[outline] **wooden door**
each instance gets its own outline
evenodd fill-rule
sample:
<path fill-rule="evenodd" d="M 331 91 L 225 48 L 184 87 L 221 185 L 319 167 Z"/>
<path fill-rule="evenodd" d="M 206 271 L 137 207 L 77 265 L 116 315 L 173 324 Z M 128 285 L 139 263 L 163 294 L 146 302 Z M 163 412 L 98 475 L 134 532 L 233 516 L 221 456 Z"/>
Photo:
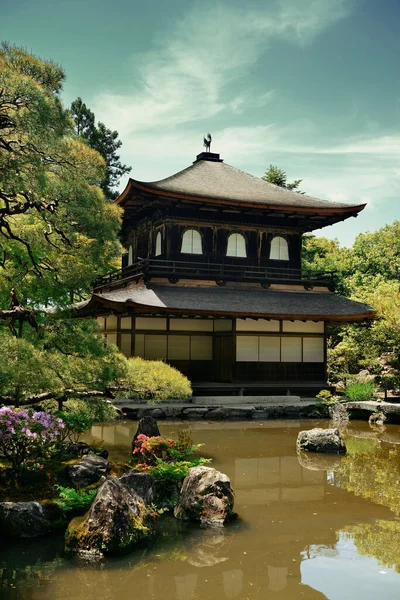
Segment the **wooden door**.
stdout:
<path fill-rule="evenodd" d="M 221 335 L 215 337 L 215 348 L 214 352 L 215 360 L 215 380 L 222 382 L 232 382 L 233 364 L 234 357 L 233 346 L 233 337 L 231 333 L 230 335 Z"/>

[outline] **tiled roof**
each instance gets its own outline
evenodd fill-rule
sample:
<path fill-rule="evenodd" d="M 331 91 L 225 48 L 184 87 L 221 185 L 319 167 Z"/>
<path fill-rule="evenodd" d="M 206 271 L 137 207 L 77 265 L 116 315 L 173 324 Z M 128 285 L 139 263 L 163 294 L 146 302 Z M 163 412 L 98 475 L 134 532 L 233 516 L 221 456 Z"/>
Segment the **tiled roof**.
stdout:
<path fill-rule="evenodd" d="M 151 312 L 158 309 L 162 312 L 174 311 L 203 314 L 218 314 L 242 316 L 250 315 L 268 317 L 278 317 L 282 318 L 294 316 L 312 319 L 322 319 L 342 321 L 355 321 L 373 317 L 376 312 L 368 305 L 347 299 L 334 293 L 306 291 L 287 291 L 252 288 L 228 287 L 200 288 L 187 286 L 147 284 L 112 290 L 93 294 L 90 301 L 77 305 L 78 311 L 87 314 L 98 304 L 121 310 L 128 306 L 138 310 L 148 308 Z"/>
<path fill-rule="evenodd" d="M 129 188 L 137 186 L 165 193 L 178 194 L 195 197 L 231 201 L 249 202 L 258 204 L 282 207 L 328 209 L 354 209 L 354 212 L 359 212 L 365 205 L 347 204 L 322 200 L 274 185 L 260 178 L 246 173 L 221 161 L 199 160 L 187 168 L 165 179 L 152 182 L 143 182 L 130 179 L 127 188 L 117 200 L 122 202 Z"/>

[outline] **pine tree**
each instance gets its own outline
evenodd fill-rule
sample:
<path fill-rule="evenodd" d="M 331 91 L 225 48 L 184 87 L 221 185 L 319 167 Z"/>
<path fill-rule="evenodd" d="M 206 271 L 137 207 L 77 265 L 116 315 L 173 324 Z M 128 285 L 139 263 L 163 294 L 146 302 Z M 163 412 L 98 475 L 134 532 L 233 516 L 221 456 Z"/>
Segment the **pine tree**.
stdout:
<path fill-rule="evenodd" d="M 118 139 L 119 133 L 108 129 L 103 123 L 99 122 L 95 125 L 95 115 L 86 105 L 79 96 L 71 105 L 72 116 L 75 124 L 75 133 L 86 141 L 89 146 L 99 152 L 103 157 L 106 163 L 106 173 L 101 185 L 106 198 L 111 201 L 117 197 L 118 193 L 116 189 L 122 176 L 130 172 L 132 168 L 121 163 L 120 157 L 117 153 L 118 149 L 122 146 L 122 142 Z"/>
<path fill-rule="evenodd" d="M 303 179 L 296 180 L 291 183 L 287 183 L 287 176 L 285 171 L 276 166 L 271 164 L 269 168 L 265 173 L 262 179 L 280 187 L 290 190 L 296 190 L 298 193 L 305 194 L 296 189 L 298 188 Z"/>

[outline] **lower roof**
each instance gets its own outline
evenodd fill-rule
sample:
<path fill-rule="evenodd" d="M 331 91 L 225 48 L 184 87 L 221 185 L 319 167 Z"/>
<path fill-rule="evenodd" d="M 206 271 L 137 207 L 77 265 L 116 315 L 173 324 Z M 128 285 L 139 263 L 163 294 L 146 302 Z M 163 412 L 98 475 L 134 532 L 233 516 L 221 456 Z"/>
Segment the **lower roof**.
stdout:
<path fill-rule="evenodd" d="M 368 305 L 348 299 L 330 292 L 300 291 L 288 291 L 232 287 L 223 287 L 203 288 L 178 285 L 146 284 L 141 283 L 131 287 L 95 292 L 90 300 L 76 305 L 77 312 L 84 316 L 99 314 L 112 310 L 119 312 L 170 314 L 231 316 L 244 317 L 249 316 L 261 318 L 293 318 L 351 322 L 374 318 L 375 310 Z"/>

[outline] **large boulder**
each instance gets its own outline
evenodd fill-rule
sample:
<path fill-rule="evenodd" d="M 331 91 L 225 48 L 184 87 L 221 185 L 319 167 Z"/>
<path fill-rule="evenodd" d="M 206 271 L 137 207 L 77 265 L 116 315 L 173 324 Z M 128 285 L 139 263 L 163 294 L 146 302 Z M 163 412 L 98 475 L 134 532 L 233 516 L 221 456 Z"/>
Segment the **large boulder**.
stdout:
<path fill-rule="evenodd" d="M 70 523 L 66 536 L 66 547 L 71 551 L 82 554 L 90 553 L 96 555 L 118 554 L 127 551 L 137 542 L 150 534 L 149 522 L 151 513 L 146 509 L 142 499 L 136 493 L 132 491 L 117 478 L 113 477 L 106 480 L 100 488 L 87 516 L 82 518 L 76 518 Z"/>
<path fill-rule="evenodd" d="M 26 538 L 32 538 L 46 534 L 51 531 L 53 522 L 62 517 L 62 510 L 56 505 L 51 503 L 43 504 L 29 500 L 28 502 L 0 502 L 0 536 L 13 539 Z"/>
<path fill-rule="evenodd" d="M 178 504 L 174 511 L 175 517 L 181 520 L 190 520 L 199 522 L 204 525 L 221 525 L 229 518 L 233 515 L 233 510 L 234 498 L 229 479 L 226 475 L 213 468 L 204 466 L 198 466 L 190 469 L 183 483 L 181 490 Z"/>
<path fill-rule="evenodd" d="M 156 487 L 154 478 L 149 474 L 131 470 L 120 477 L 119 480 L 122 484 L 126 485 L 130 491 L 138 495 L 146 505 L 155 503 L 156 497 Z"/>
<path fill-rule="evenodd" d="M 338 429 L 326 429 L 314 428 L 314 429 L 299 432 L 297 440 L 297 448 L 302 451 L 313 452 L 318 452 L 332 454 L 346 454 L 346 447 Z"/>
<path fill-rule="evenodd" d="M 161 435 L 158 427 L 157 421 L 151 416 L 143 416 L 139 421 L 137 430 L 133 438 L 132 443 L 133 448 L 139 435 L 143 434 L 149 437 L 155 437 Z"/>
<path fill-rule="evenodd" d="M 120 481 L 132 491 L 142 498 L 145 505 L 153 505 L 159 508 L 165 508 L 169 509 L 173 508 L 177 505 L 179 498 L 179 487 L 178 482 L 162 478 L 158 479 L 149 474 L 131 470 L 120 477 Z"/>
<path fill-rule="evenodd" d="M 334 402 L 333 404 L 329 405 L 328 409 L 330 418 L 336 423 L 349 423 L 349 416 L 348 412 L 346 408 L 342 403 L 338 402 Z"/>
<path fill-rule="evenodd" d="M 110 466 L 108 460 L 100 456 L 93 454 L 87 454 L 79 463 L 68 466 L 68 474 L 73 484 L 78 487 L 84 487 L 99 482 L 102 478 L 106 476 L 110 469 Z"/>

